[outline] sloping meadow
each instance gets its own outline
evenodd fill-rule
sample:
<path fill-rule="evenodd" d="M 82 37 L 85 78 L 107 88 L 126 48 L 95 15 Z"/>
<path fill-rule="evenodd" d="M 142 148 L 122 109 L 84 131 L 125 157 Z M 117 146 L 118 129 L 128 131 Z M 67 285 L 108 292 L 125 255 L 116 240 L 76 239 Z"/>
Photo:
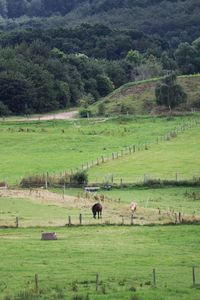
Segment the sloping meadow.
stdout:
<path fill-rule="evenodd" d="M 103 156 L 107 158 L 112 158 L 112 153 L 120 151 L 127 147 L 148 142 L 155 141 L 157 137 L 162 136 L 173 130 L 181 124 L 192 121 L 193 116 L 189 117 L 164 118 L 146 117 L 122 117 L 110 119 L 98 119 L 66 121 L 59 121 L 55 120 L 49 121 L 22 122 L 12 121 L 2 121 L 0 124 L 0 166 L 1 172 L 0 177 L 0 181 L 5 181 L 11 184 L 19 183 L 24 176 L 49 172 L 49 174 L 58 174 L 65 171 L 70 173 L 72 170 L 80 169 L 90 163 L 94 163 Z"/>

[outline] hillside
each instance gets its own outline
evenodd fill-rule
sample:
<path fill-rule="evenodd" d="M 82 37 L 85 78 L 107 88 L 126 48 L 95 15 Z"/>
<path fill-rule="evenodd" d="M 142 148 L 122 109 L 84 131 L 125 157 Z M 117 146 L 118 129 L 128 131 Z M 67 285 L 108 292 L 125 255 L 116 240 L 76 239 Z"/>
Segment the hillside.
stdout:
<path fill-rule="evenodd" d="M 139 118 L 130 117 L 130 119 L 123 121 L 122 117 L 110 119 L 94 120 L 79 119 L 72 121 L 57 120 L 43 121 L 39 120 L 29 122 L 29 120 L 22 122 L 4 120 L 0 122 L 0 155 L 1 159 L 0 164 L 1 173 L 0 177 L 0 181 L 6 181 L 9 183 L 19 183 L 23 177 L 35 174 L 41 174 L 45 172 L 52 174 L 66 171 L 70 173 L 72 169 L 75 171 L 88 163 L 94 162 L 103 155 L 105 157 L 111 157 L 112 152 L 119 152 L 124 148 L 128 147 L 132 144 L 141 144 L 148 140 L 154 140 L 159 136 L 164 135 L 175 127 L 181 122 L 191 120 L 192 116 L 187 117 L 179 117 L 175 118 L 169 122 L 164 118 L 158 118 L 156 123 L 154 118 L 147 118 L 143 117 Z"/>
<path fill-rule="evenodd" d="M 89 176 L 90 182 L 102 182 L 107 180 L 119 184 L 121 178 L 124 183 L 141 182 L 148 180 L 153 180 L 157 179 L 166 180 L 190 180 L 194 177 L 199 178 L 199 167 L 200 161 L 198 155 L 200 148 L 200 140 L 199 125 L 195 125 L 195 128 L 191 128 L 184 132 L 178 133 L 176 137 L 165 139 L 167 140 L 157 143 L 152 141 L 146 140 L 146 148 L 142 150 L 142 145 L 140 150 L 134 153 L 121 156 L 117 159 L 111 160 L 100 165 L 89 169 Z"/>
<path fill-rule="evenodd" d="M 41 113 L 65 109 L 83 104 L 87 106 L 106 96 L 115 89 L 130 81 L 160 77 L 173 71 L 180 75 L 187 75 L 200 73 L 199 3 L 187 0 L 183 1 L 159 0 L 127 1 L 87 0 L 78 1 L 52 0 L 0 0 L 0 116 Z M 127 112 L 127 106 L 125 102 L 124 107 L 114 112 Z M 150 110 L 147 97 L 147 106 L 145 110 Z M 131 108 L 130 113 L 137 111 Z"/>
<path fill-rule="evenodd" d="M 99 101 L 90 107 L 93 114 L 97 114 L 98 110 L 99 103 L 103 103 L 105 107 L 105 112 L 107 115 L 120 114 L 148 114 L 156 108 L 155 95 L 155 88 L 160 79 L 157 78 L 148 80 L 136 82 L 131 82 L 121 86 L 121 87 L 113 92 L 102 100 Z M 194 75 L 192 76 L 178 76 L 178 83 L 181 84 L 184 90 L 187 94 L 187 102 L 185 106 L 180 109 L 187 110 L 193 108 L 199 109 L 200 89 L 200 75 Z"/>
<path fill-rule="evenodd" d="M 198 37 L 200 27 L 199 20 L 199 13 L 200 5 L 199 1 L 193 0 L 175 1 L 169 0 L 144 0 L 140 1 L 136 0 L 132 1 L 128 0 L 123 1 L 121 0 L 67 0 L 69 1 L 62 0 L 58 1 L 50 0 L 0 0 L 1 28 L 13 28 L 17 25 L 23 25 L 27 27 L 43 27 L 44 25 L 48 27 L 64 25 L 68 26 L 75 25 L 82 23 L 102 23 L 114 28 L 139 30 L 152 35 L 157 34 L 163 36 L 175 46 L 181 41 L 191 41 Z"/>

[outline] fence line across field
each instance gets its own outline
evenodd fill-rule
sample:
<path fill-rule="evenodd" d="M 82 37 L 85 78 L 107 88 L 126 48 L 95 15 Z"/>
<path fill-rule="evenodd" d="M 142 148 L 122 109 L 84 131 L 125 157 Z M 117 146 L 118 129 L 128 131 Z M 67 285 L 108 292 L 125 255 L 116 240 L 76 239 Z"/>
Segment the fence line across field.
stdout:
<path fill-rule="evenodd" d="M 75 168 L 71 168 L 68 172 L 66 171 L 60 172 L 60 176 L 64 176 L 65 174 L 69 173 L 72 175 L 80 171 L 86 171 L 95 166 L 108 162 L 112 160 L 118 159 L 126 155 L 135 154 L 133 153 L 145 150 L 148 150 L 151 145 L 154 145 L 164 141 L 166 141 L 176 137 L 178 133 L 184 132 L 186 130 L 192 128 L 197 125 L 200 124 L 200 119 L 196 119 L 192 121 L 191 122 L 185 123 L 179 125 L 174 129 L 171 130 L 165 134 L 157 137 L 157 138 L 151 141 L 146 141 L 136 144 L 127 146 L 120 150 L 115 152 L 110 153 L 112 154 L 102 155 L 101 156 L 94 159 L 93 159 L 89 162 L 82 163 L 81 166 Z"/>
<path fill-rule="evenodd" d="M 110 184 L 124 185 L 128 184 L 147 183 L 154 180 L 161 181 L 159 182 L 166 181 L 172 181 L 177 182 L 186 181 L 199 182 L 200 180 L 200 174 L 191 175 L 191 176 L 185 174 L 181 172 L 174 172 L 176 173 L 170 172 L 172 173 L 151 174 L 145 173 L 147 174 L 134 174 L 133 176 L 124 178 L 119 175 L 111 174 L 109 174 L 103 178 L 101 177 L 94 177 L 96 178 L 90 180 L 90 183 L 96 185 L 101 184 L 99 185 Z"/>
<path fill-rule="evenodd" d="M 117 174 L 107 174 L 103 177 L 97 176 L 91 178 L 88 185 L 95 186 L 103 187 L 107 185 L 120 186 L 122 187 L 127 185 L 136 184 L 167 184 L 171 184 L 175 185 L 179 183 L 184 185 L 186 182 L 189 187 L 189 183 L 190 184 L 195 186 L 200 185 L 200 174 L 192 174 L 188 175 L 178 171 L 176 172 L 156 173 L 134 174 L 129 177 L 124 177 Z M 80 185 L 75 184 L 75 186 L 67 176 L 65 177 L 66 172 L 62 173 L 58 175 L 50 175 L 48 172 L 43 174 L 34 175 L 42 178 L 39 184 L 35 185 L 33 184 L 26 187 L 34 188 L 41 187 L 47 189 L 52 187 L 59 188 L 63 188 L 63 195 L 65 195 L 67 190 L 67 186 L 74 187 L 72 186 L 79 187 L 84 186 L 84 184 Z M 63 183 L 56 182 L 61 178 L 62 178 Z M 16 182 L 16 186 L 20 186 L 20 182 Z"/>
<path fill-rule="evenodd" d="M 153 287 L 157 287 L 162 286 L 162 275 L 166 273 L 162 267 L 159 267 L 155 268 L 155 267 L 151 270 L 149 267 L 149 273 L 146 277 L 146 280 L 148 279 L 148 281 L 146 281 L 145 280 L 144 285 L 149 285 Z M 188 280 L 190 276 L 190 281 L 187 280 L 187 286 L 191 288 L 192 287 L 194 288 L 199 286 L 196 281 L 196 275 L 198 270 L 199 272 L 199 268 L 195 266 L 190 266 L 192 267 L 187 267 L 188 271 Z M 100 290 L 100 286 L 108 281 L 110 281 L 106 279 L 101 277 L 102 273 L 97 272 L 97 273 L 93 275 L 94 280 L 87 280 L 88 284 L 92 285 L 94 286 L 93 290 L 97 292 Z M 37 275 L 36 273 L 34 276 L 34 288 L 36 293 L 39 293 L 41 288 L 42 288 L 42 282 L 40 282 L 38 273 Z M 130 278 L 129 280 L 134 282 L 134 280 Z M 75 281 L 78 285 L 79 281 L 79 280 Z M 172 278 L 173 276 L 173 271 L 172 273 Z M 169 268 L 166 269 L 169 271 Z M 132 290 L 135 291 L 135 290 L 136 289 Z M 91 274 L 90 277 L 92 276 Z"/>
<path fill-rule="evenodd" d="M 69 175 L 75 174 L 81 171 L 86 171 L 95 166 L 106 163 L 106 162 L 114 160 L 124 156 L 125 155 L 131 155 L 136 152 L 148 150 L 151 145 L 156 144 L 168 140 L 177 136 L 177 134 L 193 127 L 200 124 L 200 119 L 196 119 L 190 122 L 178 125 L 175 129 L 170 131 L 164 135 L 158 137 L 152 141 L 148 141 L 135 145 L 131 145 L 124 148 L 117 152 L 114 152 L 106 156 L 101 156 L 89 162 L 83 163 L 81 166 L 74 169 L 70 169 L 69 171 L 63 171 L 59 173 L 54 173 L 52 174 L 48 172 L 42 174 L 38 174 L 38 176 L 43 176 L 44 180 L 44 186 L 47 190 L 49 183 L 49 178 L 56 178 L 60 177 L 65 179 Z M 150 178 L 155 179 L 157 178 L 161 180 L 165 180 L 165 176 L 161 173 L 158 177 L 152 174 L 141 174 L 137 175 L 135 174 L 133 179 L 124 178 L 113 174 L 113 178 L 111 178 L 111 182 L 119 183 L 121 181 L 125 183 L 131 183 L 146 182 Z M 174 175 L 173 173 L 170 178 L 166 176 L 166 179 L 173 180 L 180 180 L 181 173 L 177 171 Z M 94 180 L 101 183 L 105 182 L 104 178 L 99 180 Z M 69 182 L 65 183 L 70 183 L 71 177 L 69 176 Z M 193 175 L 193 181 L 195 177 L 200 177 Z M 186 179 L 190 179 L 188 176 Z"/>
<path fill-rule="evenodd" d="M 86 171 L 95 166 L 117 159 L 126 155 L 135 154 L 133 153 L 141 151 L 145 150 L 148 150 L 151 145 L 158 144 L 164 141 L 170 140 L 171 138 L 175 138 L 178 134 L 179 133 L 183 132 L 188 129 L 192 128 L 197 125 L 200 124 L 200 120 L 198 119 L 193 120 L 193 121 L 179 125 L 174 129 L 171 130 L 165 134 L 156 138 L 155 140 L 149 141 L 144 142 L 133 145 L 128 145 L 130 146 L 125 147 L 119 151 L 115 152 L 113 152 L 109 155 L 103 156 L 103 155 L 99 157 L 98 158 L 86 163 L 83 163 L 81 166 L 74 169 L 71 169 L 71 174 L 75 173 L 82 170 L 82 171 L 86 170 Z"/>
<path fill-rule="evenodd" d="M 95 226 L 99 225 L 116 226 L 145 226 L 151 226 L 152 224 L 169 225 L 194 224 L 200 224 L 200 217 L 195 214 L 186 214 L 182 211 L 176 211 L 173 209 L 169 209 L 151 208 L 154 213 L 154 218 L 157 213 L 157 218 L 153 222 L 150 218 L 148 221 L 147 217 L 141 224 L 139 217 L 138 219 L 137 214 L 133 213 L 123 215 L 119 215 L 112 217 L 103 215 L 103 218 L 95 219 L 92 217 L 92 213 L 82 213 L 84 212 L 68 215 L 65 217 L 52 219 L 48 219 L 41 224 L 39 226 L 46 227 L 56 226 L 60 227 L 67 226 L 65 227 L 82 226 Z M 0 220 L 0 228 L 21 228 L 38 227 L 41 220 L 40 219 L 36 219 L 34 224 L 32 218 L 24 220 L 24 218 L 20 219 L 20 217 L 14 217 L 16 218 L 11 218 Z M 162 223 L 160 218 L 162 215 Z M 59 225 L 57 224 L 59 219 Z"/>

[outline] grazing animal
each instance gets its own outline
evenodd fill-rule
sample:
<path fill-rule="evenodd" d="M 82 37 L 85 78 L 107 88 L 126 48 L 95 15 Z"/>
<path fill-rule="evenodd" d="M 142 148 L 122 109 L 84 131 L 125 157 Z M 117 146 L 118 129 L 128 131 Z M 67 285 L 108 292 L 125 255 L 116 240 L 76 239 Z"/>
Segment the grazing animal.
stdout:
<path fill-rule="evenodd" d="M 106 197 L 102 194 L 101 193 L 99 197 L 101 202 L 104 202 L 105 198 Z"/>
<path fill-rule="evenodd" d="M 136 211 L 137 207 L 137 203 L 133 201 L 132 200 L 130 207 L 132 213 L 134 213 Z"/>
<path fill-rule="evenodd" d="M 94 199 L 97 201 L 100 201 L 99 195 L 94 195 Z"/>
<path fill-rule="evenodd" d="M 96 213 L 98 215 L 98 219 L 101 218 L 102 218 L 102 205 L 100 203 L 96 203 L 92 206 L 92 210 L 93 216 L 96 220 Z"/>

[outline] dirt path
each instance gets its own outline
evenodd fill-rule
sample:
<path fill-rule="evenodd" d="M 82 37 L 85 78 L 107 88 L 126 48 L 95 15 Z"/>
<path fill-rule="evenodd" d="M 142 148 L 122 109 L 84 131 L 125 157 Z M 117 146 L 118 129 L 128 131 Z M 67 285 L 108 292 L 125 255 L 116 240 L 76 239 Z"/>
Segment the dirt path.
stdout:
<path fill-rule="evenodd" d="M 16 198 L 20 198 L 33 200 L 46 204 L 54 204 L 58 206 L 72 205 L 75 201 L 75 197 L 67 195 L 64 196 L 56 193 L 51 192 L 47 190 L 39 189 L 32 189 L 28 190 L 12 189 L 14 190 L 8 189 L 4 189 L 6 190 L 0 190 L 0 197 Z"/>
<path fill-rule="evenodd" d="M 66 112 L 63 112 L 51 114 L 45 114 L 31 117 L 25 118 L 20 118 L 16 120 L 20 121 L 29 121 L 46 120 L 68 120 L 76 118 L 78 111 L 70 111 Z"/>

